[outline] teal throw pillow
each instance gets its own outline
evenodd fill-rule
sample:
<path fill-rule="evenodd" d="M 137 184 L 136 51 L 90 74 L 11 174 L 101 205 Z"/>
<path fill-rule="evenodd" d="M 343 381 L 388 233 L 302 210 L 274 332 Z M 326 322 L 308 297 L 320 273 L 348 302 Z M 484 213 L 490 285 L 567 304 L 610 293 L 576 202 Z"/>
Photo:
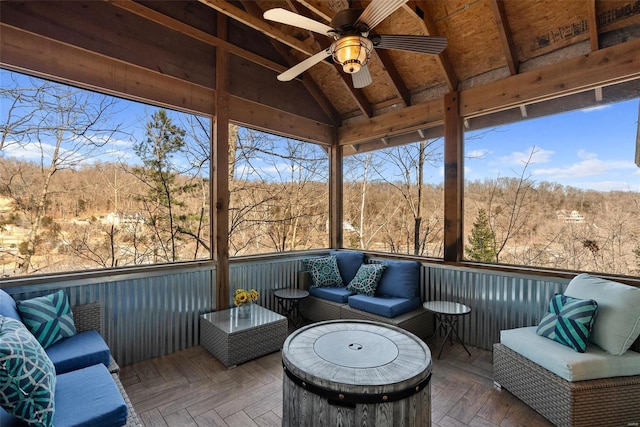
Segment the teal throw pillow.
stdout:
<path fill-rule="evenodd" d="M 347 285 L 347 289 L 353 292 L 370 296 L 374 296 L 377 287 L 381 277 L 386 267 L 384 264 L 362 264 L 358 270 L 353 280 Z"/>
<path fill-rule="evenodd" d="M 309 272 L 312 278 L 314 288 L 315 287 L 340 287 L 344 286 L 337 263 L 337 258 L 334 254 L 329 256 L 306 259 L 304 262 L 306 268 Z"/>
<path fill-rule="evenodd" d="M 56 381 L 55 368 L 40 344 L 24 326 L 21 322 L 8 317 L 0 316 L 0 406 L 15 417 L 24 421 L 29 425 L 44 426 L 52 426 L 55 408 L 54 397 Z"/>
<path fill-rule="evenodd" d="M 596 301 L 592 300 L 586 300 L 574 298 L 559 294 L 556 294 L 550 301 L 548 312 L 543 317 L 537 329 L 537 334 L 544 337 L 551 339 L 571 348 L 580 353 L 584 353 L 588 344 L 589 338 L 597 312 L 598 305 Z"/>
<path fill-rule="evenodd" d="M 66 294 L 61 290 L 55 293 L 27 300 L 16 302 L 18 311 L 24 324 L 45 349 L 46 349 L 61 339 L 75 335 L 76 331 L 74 320 Z"/>

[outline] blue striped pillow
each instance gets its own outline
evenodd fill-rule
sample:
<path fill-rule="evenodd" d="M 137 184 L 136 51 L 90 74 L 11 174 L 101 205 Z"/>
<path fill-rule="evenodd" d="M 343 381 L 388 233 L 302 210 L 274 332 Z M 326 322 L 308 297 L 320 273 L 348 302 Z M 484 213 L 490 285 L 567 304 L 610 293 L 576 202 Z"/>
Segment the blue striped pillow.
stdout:
<path fill-rule="evenodd" d="M 45 350 L 46 349 L 61 339 L 75 335 L 76 331 L 74 320 L 66 294 L 61 290 L 57 292 L 49 295 L 16 302 L 17 308 L 24 324 L 27 328 L 35 337 Z"/>
<path fill-rule="evenodd" d="M 548 312 L 543 317 L 537 329 L 537 334 L 544 337 L 551 339 L 571 348 L 580 353 L 584 353 L 586 349 L 591 331 L 597 312 L 598 306 L 596 301 L 592 300 L 586 300 L 574 298 L 559 294 L 556 294 L 550 301 Z"/>

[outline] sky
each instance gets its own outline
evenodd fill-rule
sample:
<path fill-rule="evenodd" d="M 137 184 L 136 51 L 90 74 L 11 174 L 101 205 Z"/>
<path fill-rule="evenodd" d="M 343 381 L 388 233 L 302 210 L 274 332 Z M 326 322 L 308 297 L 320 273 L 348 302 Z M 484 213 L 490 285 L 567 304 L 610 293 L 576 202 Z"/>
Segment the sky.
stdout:
<path fill-rule="evenodd" d="M 486 177 L 519 176 L 531 156 L 526 172 L 533 180 L 555 182 L 568 186 L 601 191 L 619 190 L 624 191 L 640 191 L 640 169 L 635 164 L 635 151 L 639 112 L 638 99 L 559 114 L 539 119 L 533 119 L 496 128 L 477 139 L 470 138 L 475 133 L 466 134 L 465 175 L 466 180 L 482 180 Z M 486 129 L 475 134 L 482 134 Z"/>
<path fill-rule="evenodd" d="M 525 174 L 535 181 L 548 181 L 579 188 L 601 191 L 640 191 L 640 169 L 634 164 L 639 111 L 638 98 L 628 101 L 539 118 L 465 134 L 465 179 L 471 181 L 489 178 L 521 176 L 526 165 Z M 107 154 L 88 158 L 86 162 L 103 161 L 113 161 L 119 157 L 130 163 L 139 162 L 131 148 L 134 141 L 145 138 L 145 125 L 155 107 L 123 100 L 115 119 L 122 124 L 128 135 L 110 142 L 107 148 Z M 38 162 L 42 156 L 40 150 L 14 146 L 4 148 L 0 155 Z M 444 166 L 431 173 L 427 172 L 429 182 L 442 183 Z M 0 107 L 0 121 L 6 121 L 7 102 L 1 102 Z M 1 87 L 7 86 L 8 71 L 0 70 Z M 273 162 L 264 162 L 264 176 L 275 175 L 267 169 L 275 167 Z M 168 111 L 174 122 L 179 123 L 182 113 Z M 258 162 L 254 166 L 261 167 Z"/>

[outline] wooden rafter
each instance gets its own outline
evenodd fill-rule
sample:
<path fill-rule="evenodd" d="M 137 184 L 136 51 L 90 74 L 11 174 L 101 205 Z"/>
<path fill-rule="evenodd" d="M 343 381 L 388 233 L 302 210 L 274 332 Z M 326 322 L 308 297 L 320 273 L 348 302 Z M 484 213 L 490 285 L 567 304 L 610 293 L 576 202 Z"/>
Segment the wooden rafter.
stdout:
<path fill-rule="evenodd" d="M 595 51 L 599 49 L 599 39 L 598 34 L 599 34 L 597 21 L 596 8 L 596 0 L 586 0 L 587 10 L 587 17 L 589 28 L 590 43 L 591 47 L 591 51 Z"/>
<path fill-rule="evenodd" d="M 132 0 L 104 0 L 115 6 L 161 25 L 215 47 L 224 48 L 230 53 L 277 72 L 282 72 L 288 69 L 284 66 L 219 38 L 158 12 Z"/>
<path fill-rule="evenodd" d="M 336 12 L 332 10 L 327 6 L 326 2 L 315 0 L 295 0 L 299 3 L 303 5 L 310 10 L 326 21 L 327 23 L 331 21 Z"/>
<path fill-rule="evenodd" d="M 421 0 L 411 0 L 402 7 L 409 8 L 414 13 L 420 17 L 420 22 L 424 32 L 428 35 L 433 36 L 439 36 L 437 29 L 431 18 L 427 13 L 427 1 Z M 455 72 L 448 55 L 446 50 L 436 56 L 436 60 L 442 72 L 449 90 L 452 91 L 457 90 L 458 82 L 458 78 Z"/>
<path fill-rule="evenodd" d="M 305 43 L 290 35 L 285 33 L 276 27 L 260 18 L 256 17 L 226 1 L 216 0 L 199 0 L 200 2 L 229 17 L 262 33 L 298 51 L 310 56 L 316 53 L 308 47 Z"/>
<path fill-rule="evenodd" d="M 506 61 L 511 75 L 514 75 L 518 73 L 519 63 L 513 39 L 506 14 L 505 5 L 503 0 L 491 0 L 490 3 L 493 14 Z"/>

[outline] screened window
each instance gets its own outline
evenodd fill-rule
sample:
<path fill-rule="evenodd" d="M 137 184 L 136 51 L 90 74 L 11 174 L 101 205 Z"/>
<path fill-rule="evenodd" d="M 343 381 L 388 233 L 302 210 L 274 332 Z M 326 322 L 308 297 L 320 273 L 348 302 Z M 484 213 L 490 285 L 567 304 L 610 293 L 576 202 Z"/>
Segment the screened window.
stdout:
<path fill-rule="evenodd" d="M 436 257 L 443 257 L 444 202 L 443 177 L 443 139 L 433 139 L 344 157 L 344 197 L 343 232 L 344 246 L 349 248 Z"/>
<path fill-rule="evenodd" d="M 229 252 L 231 256 L 279 252 L 328 247 L 328 210 L 329 206 L 328 181 L 329 160 L 326 151 L 316 144 L 281 137 L 255 130 L 236 126 L 230 128 L 230 147 L 229 188 L 230 192 L 229 233 Z"/>
<path fill-rule="evenodd" d="M 469 132 L 465 136 L 466 155 L 465 164 L 465 259 L 483 262 L 632 275 L 637 275 L 640 269 L 640 170 L 634 162 L 637 148 L 639 104 L 637 99 L 606 104 Z"/>
<path fill-rule="evenodd" d="M 4 277 L 206 259 L 210 257 L 209 178 L 209 119 L 141 104 L 0 69 L 2 138 L 0 142 L 0 274 Z"/>

